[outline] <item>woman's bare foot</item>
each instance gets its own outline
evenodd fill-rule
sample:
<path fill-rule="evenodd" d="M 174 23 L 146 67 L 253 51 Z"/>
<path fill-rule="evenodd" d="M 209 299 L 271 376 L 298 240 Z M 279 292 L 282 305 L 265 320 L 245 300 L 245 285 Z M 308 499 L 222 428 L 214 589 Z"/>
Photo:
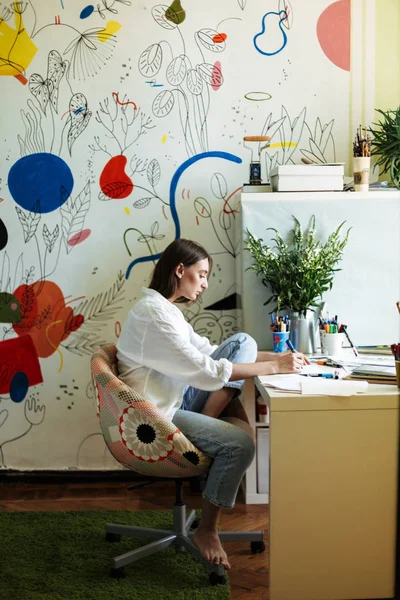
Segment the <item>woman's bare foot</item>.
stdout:
<path fill-rule="evenodd" d="M 228 561 L 227 555 L 224 550 L 219 539 L 218 534 L 216 531 L 199 526 L 196 530 L 193 537 L 193 541 L 199 550 L 202 557 L 212 564 L 219 565 L 223 565 L 226 569 L 230 569 L 231 567 Z"/>

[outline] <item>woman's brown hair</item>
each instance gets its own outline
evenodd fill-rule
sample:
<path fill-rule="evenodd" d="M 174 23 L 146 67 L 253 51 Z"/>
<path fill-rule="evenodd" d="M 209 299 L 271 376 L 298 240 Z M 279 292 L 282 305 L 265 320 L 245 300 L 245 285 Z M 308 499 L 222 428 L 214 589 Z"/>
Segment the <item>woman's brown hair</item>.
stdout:
<path fill-rule="evenodd" d="M 149 288 L 157 291 L 163 296 L 168 299 L 174 295 L 178 286 L 178 278 L 175 272 L 176 267 L 182 264 L 187 268 L 204 259 L 208 259 L 209 263 L 209 272 L 207 277 L 209 277 L 212 266 L 212 259 L 206 250 L 199 244 L 190 240 L 179 238 L 174 241 L 166 247 L 154 269 L 150 283 Z M 191 302 L 189 299 L 182 297 L 176 300 L 177 303 L 186 303 Z"/>

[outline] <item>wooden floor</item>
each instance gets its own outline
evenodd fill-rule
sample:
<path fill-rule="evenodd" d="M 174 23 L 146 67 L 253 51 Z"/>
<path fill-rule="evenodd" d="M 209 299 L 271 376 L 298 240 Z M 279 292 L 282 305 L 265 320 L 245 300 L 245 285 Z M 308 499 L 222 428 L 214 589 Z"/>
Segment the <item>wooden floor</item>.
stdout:
<path fill-rule="evenodd" d="M 170 509 L 174 501 L 174 483 L 157 483 L 139 490 L 127 491 L 128 482 L 59 483 L 36 483 L 7 482 L 0 485 L 0 511 L 70 510 L 97 510 L 102 509 L 119 510 L 155 510 Z M 265 553 L 252 555 L 248 543 L 238 543 L 230 542 L 224 544 L 232 567 L 229 576 L 232 600 L 268 600 L 268 546 L 267 542 L 268 510 L 267 505 L 245 505 L 240 496 L 234 509 L 224 511 L 221 522 L 221 530 L 264 530 L 267 547 Z M 190 491 L 185 483 L 185 501 L 188 508 L 201 508 L 201 495 Z"/>

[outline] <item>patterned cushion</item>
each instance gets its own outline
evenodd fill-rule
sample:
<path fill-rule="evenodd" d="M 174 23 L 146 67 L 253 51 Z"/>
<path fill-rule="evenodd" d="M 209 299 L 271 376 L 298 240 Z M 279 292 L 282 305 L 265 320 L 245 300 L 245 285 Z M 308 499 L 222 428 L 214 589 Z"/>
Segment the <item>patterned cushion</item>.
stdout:
<path fill-rule="evenodd" d="M 176 478 L 196 476 L 207 472 L 212 460 L 196 448 L 179 430 L 172 422 L 167 420 L 159 409 L 129 387 L 118 378 L 116 351 L 115 344 L 102 347 L 93 354 L 91 361 L 91 371 L 97 399 L 97 409 L 101 430 L 108 448 L 116 460 L 128 468 L 145 475 Z"/>

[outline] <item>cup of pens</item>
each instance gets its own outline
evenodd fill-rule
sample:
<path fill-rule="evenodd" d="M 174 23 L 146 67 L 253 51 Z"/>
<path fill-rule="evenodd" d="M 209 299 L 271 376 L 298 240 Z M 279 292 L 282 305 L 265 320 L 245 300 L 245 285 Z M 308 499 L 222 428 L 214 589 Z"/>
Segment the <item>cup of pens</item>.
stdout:
<path fill-rule="evenodd" d="M 371 146 L 371 138 L 369 134 L 367 134 L 366 129 L 362 130 L 361 125 L 357 131 L 355 140 L 353 144 L 353 166 L 354 188 L 355 192 L 365 192 L 369 191 L 370 176 Z"/>
<path fill-rule="evenodd" d="M 395 359 L 396 380 L 397 386 L 400 390 L 400 343 L 398 344 L 392 344 L 391 347 L 392 353 Z"/>
<path fill-rule="evenodd" d="M 270 328 L 272 332 L 273 338 L 273 348 L 274 352 L 278 353 L 282 352 L 287 351 L 287 346 L 286 342 L 289 340 L 290 332 L 290 321 L 288 315 L 284 316 L 279 316 L 272 313 L 271 316 L 271 323 Z"/>
<path fill-rule="evenodd" d="M 334 318 L 319 318 L 319 326 L 321 346 L 321 354 L 329 356 L 333 356 L 341 352 L 345 338 L 349 336 L 346 335 L 346 325 L 340 324 L 339 323 L 337 314 Z"/>
<path fill-rule="evenodd" d="M 331 333 L 324 330 L 320 330 L 321 352 L 324 355 L 329 356 L 333 356 L 341 352 L 343 346 L 344 338 L 344 333 L 339 333 L 336 328 L 336 331 Z"/>

